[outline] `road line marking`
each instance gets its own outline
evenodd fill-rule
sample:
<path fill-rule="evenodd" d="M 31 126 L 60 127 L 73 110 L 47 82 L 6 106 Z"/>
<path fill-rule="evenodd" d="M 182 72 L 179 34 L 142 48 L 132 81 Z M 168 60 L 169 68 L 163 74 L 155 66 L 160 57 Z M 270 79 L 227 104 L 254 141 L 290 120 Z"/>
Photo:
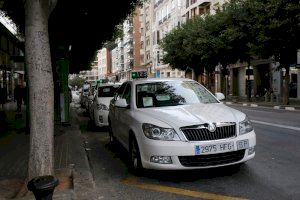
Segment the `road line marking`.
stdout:
<path fill-rule="evenodd" d="M 293 130 L 300 131 L 300 127 L 296 127 L 285 125 L 283 125 L 271 123 L 261 121 L 251 120 L 251 122 L 259 124 L 267 125 L 277 127 L 289 129 Z"/>
<path fill-rule="evenodd" d="M 130 178 L 122 181 L 122 183 L 128 185 L 143 189 L 169 193 L 192 197 L 205 199 L 212 200 L 247 200 L 243 198 L 233 197 L 221 195 L 211 193 L 201 192 L 173 187 L 158 185 L 153 184 L 149 184 L 137 182 L 137 178 Z"/>

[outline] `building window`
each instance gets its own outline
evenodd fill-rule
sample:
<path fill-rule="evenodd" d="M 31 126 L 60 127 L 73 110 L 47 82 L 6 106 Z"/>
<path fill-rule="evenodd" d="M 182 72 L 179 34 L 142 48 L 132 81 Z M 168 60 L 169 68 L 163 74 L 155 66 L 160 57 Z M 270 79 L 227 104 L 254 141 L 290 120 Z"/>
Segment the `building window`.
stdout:
<path fill-rule="evenodd" d="M 147 36 L 146 41 L 146 46 L 149 46 L 150 44 L 150 40 L 149 36 Z"/>
<path fill-rule="evenodd" d="M 171 9 L 174 10 L 175 8 L 176 3 L 175 0 L 172 0 L 171 3 Z"/>
<path fill-rule="evenodd" d="M 140 44 L 141 44 L 141 49 L 145 48 L 144 47 L 144 42 L 142 40 Z"/>
<path fill-rule="evenodd" d="M 146 31 L 149 31 L 150 27 L 150 23 L 149 22 L 150 21 L 146 22 Z"/>
<path fill-rule="evenodd" d="M 196 16 L 197 15 L 196 11 L 197 13 L 197 8 L 193 8 L 191 11 L 191 18 Z"/>
<path fill-rule="evenodd" d="M 144 35 L 144 28 L 141 28 L 141 35 Z"/>
<path fill-rule="evenodd" d="M 170 77 L 170 72 L 167 72 L 167 77 Z"/>
<path fill-rule="evenodd" d="M 150 60 L 150 51 L 147 51 L 146 54 L 146 59 L 147 61 Z"/>
<path fill-rule="evenodd" d="M 191 0 L 191 5 L 197 2 L 197 0 Z"/>
<path fill-rule="evenodd" d="M 161 32 L 157 31 L 157 43 L 159 43 L 160 39 L 160 33 Z"/>
<path fill-rule="evenodd" d="M 186 0 L 186 8 L 190 7 L 189 6 L 189 1 L 191 0 Z"/>

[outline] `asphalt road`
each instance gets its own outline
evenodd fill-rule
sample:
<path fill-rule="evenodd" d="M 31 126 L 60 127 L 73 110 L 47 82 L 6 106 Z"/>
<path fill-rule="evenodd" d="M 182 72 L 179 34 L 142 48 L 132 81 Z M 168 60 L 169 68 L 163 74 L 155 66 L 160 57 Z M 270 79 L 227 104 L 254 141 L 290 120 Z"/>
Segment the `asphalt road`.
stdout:
<path fill-rule="evenodd" d="M 181 171 L 147 171 L 142 177 L 136 177 L 129 172 L 127 166 L 127 155 L 125 150 L 119 145 L 112 145 L 108 143 L 108 134 L 106 129 L 98 129 L 94 127 L 89 123 L 87 118 L 83 118 L 81 126 L 87 142 L 86 144 L 88 155 L 97 189 L 100 199 L 192 199 L 257 199 L 261 200 L 266 199 L 300 199 L 300 175 L 299 171 L 300 167 L 300 112 L 259 108 L 231 106 L 246 113 L 252 121 L 257 135 L 256 157 L 240 167 L 230 167 L 205 170 Z"/>

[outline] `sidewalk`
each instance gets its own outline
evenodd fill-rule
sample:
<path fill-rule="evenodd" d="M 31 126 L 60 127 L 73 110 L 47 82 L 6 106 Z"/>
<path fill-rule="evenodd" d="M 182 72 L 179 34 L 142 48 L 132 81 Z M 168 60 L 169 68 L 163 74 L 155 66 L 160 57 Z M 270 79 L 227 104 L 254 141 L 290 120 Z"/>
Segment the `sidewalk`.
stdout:
<path fill-rule="evenodd" d="M 238 105 L 241 106 L 260 107 L 271 108 L 276 109 L 280 109 L 294 111 L 300 111 L 300 99 L 290 98 L 290 100 L 289 105 L 284 105 L 281 103 L 267 101 L 269 102 L 267 102 L 263 100 L 259 100 L 253 101 L 250 102 L 245 99 L 235 99 L 231 98 L 224 101 L 224 103 L 229 105 L 232 104 Z"/>
<path fill-rule="evenodd" d="M 95 187 L 84 145 L 84 141 L 80 131 L 75 111 L 71 107 L 71 125 L 66 127 L 59 125 L 55 125 L 55 143 L 54 147 L 55 159 L 55 176 L 59 179 L 60 183 L 58 187 L 56 187 L 53 198 L 54 200 L 83 199 L 94 199 Z M 14 117 L 14 103 L 8 103 L 5 107 L 5 112 L 7 116 L 5 121 L 7 126 L 5 133 L 0 135 L 0 200 L 9 199 L 29 200 L 34 199 L 33 193 L 27 190 L 25 181 L 27 174 L 27 169 L 29 150 L 29 134 L 26 134 L 24 127 L 25 125 L 25 115 L 24 111 L 21 119 L 16 124 Z M 4 120 L 0 119 L 2 122 L 2 126 Z M 18 123 L 20 127 L 16 127 Z"/>

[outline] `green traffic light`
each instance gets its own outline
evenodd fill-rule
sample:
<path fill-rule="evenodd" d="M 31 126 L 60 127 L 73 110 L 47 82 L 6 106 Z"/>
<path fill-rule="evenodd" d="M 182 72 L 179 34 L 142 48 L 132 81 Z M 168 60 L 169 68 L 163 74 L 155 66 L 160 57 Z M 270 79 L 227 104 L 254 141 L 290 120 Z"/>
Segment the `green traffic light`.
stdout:
<path fill-rule="evenodd" d="M 132 72 L 132 76 L 133 80 L 135 78 L 137 78 L 137 72 Z"/>

